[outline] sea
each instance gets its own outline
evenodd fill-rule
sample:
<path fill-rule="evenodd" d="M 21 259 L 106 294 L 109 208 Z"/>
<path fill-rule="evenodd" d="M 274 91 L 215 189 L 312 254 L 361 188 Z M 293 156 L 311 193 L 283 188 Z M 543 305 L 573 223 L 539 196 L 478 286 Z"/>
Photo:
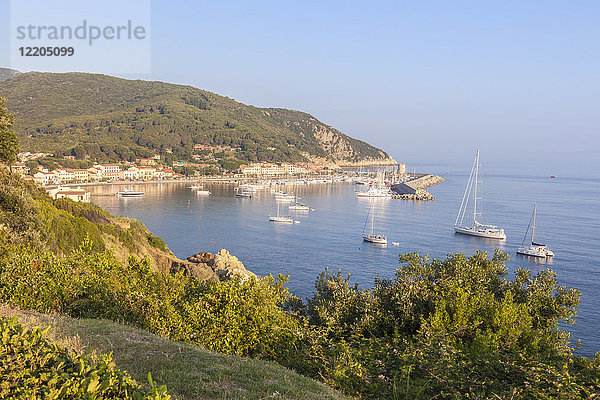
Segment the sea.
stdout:
<path fill-rule="evenodd" d="M 216 252 L 223 247 L 239 258 L 247 268 L 260 276 L 284 274 L 289 276 L 288 288 L 296 295 L 305 298 L 312 296 L 317 275 L 327 269 L 350 275 L 350 281 L 365 289 L 373 286 L 376 277 L 393 278 L 402 253 L 414 252 L 436 258 L 444 258 L 449 254 L 458 252 L 470 255 L 484 250 L 491 256 L 497 248 L 510 254 L 507 279 L 512 279 L 517 268 L 526 267 L 534 274 L 549 268 L 557 273 L 559 285 L 581 290 L 581 297 L 576 324 L 563 326 L 582 344 L 577 354 L 591 356 L 600 350 L 600 179 L 519 174 L 497 174 L 486 170 L 481 176 L 478 207 L 482 211 L 481 222 L 502 226 L 507 234 L 506 241 L 489 240 L 454 233 L 453 227 L 464 193 L 471 166 L 452 168 L 429 165 L 419 172 L 442 176 L 447 181 L 426 189 L 437 198 L 432 201 L 357 198 L 354 190 L 366 190 L 365 186 L 346 183 L 299 185 L 285 185 L 281 189 L 295 194 L 310 207 L 310 211 L 288 211 L 284 205 L 279 213 L 291 215 L 297 223 L 283 224 L 268 222 L 268 216 L 277 214 L 277 204 L 270 190 L 259 190 L 254 198 L 236 198 L 234 183 L 203 184 L 213 194 L 203 197 L 188 188 L 191 183 L 157 183 L 91 186 L 92 193 L 114 193 L 124 188 L 145 191 L 144 198 L 92 196 L 92 200 L 114 215 L 122 215 L 142 221 L 152 233 L 163 238 L 176 256 L 183 259 L 201 251 Z M 536 241 L 548 244 L 555 254 L 554 259 L 540 260 L 517 255 L 516 250 L 522 243 L 531 218 L 534 203 L 537 203 Z M 388 237 L 387 247 L 362 241 L 362 233 L 369 231 L 371 209 L 375 231 Z"/>

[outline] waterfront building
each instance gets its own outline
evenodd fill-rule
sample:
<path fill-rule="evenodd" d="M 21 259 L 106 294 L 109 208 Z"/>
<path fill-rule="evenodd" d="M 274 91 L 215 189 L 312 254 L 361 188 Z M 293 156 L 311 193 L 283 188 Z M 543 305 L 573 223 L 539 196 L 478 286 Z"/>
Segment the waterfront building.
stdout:
<path fill-rule="evenodd" d="M 280 165 L 272 163 L 261 162 L 248 165 L 244 165 L 239 168 L 242 174 L 247 176 L 252 175 L 273 176 L 277 175 L 296 174 L 307 173 L 308 171 L 305 167 L 294 164 L 287 163 L 283 163 Z"/>
<path fill-rule="evenodd" d="M 120 176 L 120 166 L 115 164 L 97 164 L 99 165 L 94 165 L 94 169 L 95 168 L 101 172 L 102 179 L 114 180 L 118 180 Z"/>
<path fill-rule="evenodd" d="M 156 169 L 155 167 L 145 166 L 139 166 L 141 167 L 137 167 L 138 171 L 139 179 L 144 180 L 151 180 L 155 178 L 156 176 Z"/>
<path fill-rule="evenodd" d="M 89 174 L 88 170 L 84 169 L 73 169 L 74 181 L 77 182 L 87 182 L 89 179 Z"/>
<path fill-rule="evenodd" d="M 88 173 L 88 180 L 93 181 L 100 181 L 102 178 L 102 172 L 100 169 L 93 167 L 87 169 Z"/>
<path fill-rule="evenodd" d="M 173 177 L 174 173 L 175 172 L 171 169 L 167 168 L 164 168 L 157 170 L 157 175 L 159 170 L 160 171 L 165 179 L 169 179 Z"/>
<path fill-rule="evenodd" d="M 73 170 L 64 168 L 60 168 L 62 169 L 57 169 L 51 172 L 57 177 L 59 183 L 67 183 L 73 181 L 75 176 Z"/>
<path fill-rule="evenodd" d="M 34 180 L 37 184 L 42 185 L 56 184 L 60 183 L 58 178 L 54 173 L 41 171 L 33 175 Z"/>
<path fill-rule="evenodd" d="M 63 187 L 59 187 L 54 189 L 48 190 L 49 195 L 54 199 L 67 198 L 77 202 L 85 202 L 89 203 L 91 198 L 90 192 L 85 190 L 80 187 L 76 188 L 71 188 Z"/>
<path fill-rule="evenodd" d="M 138 180 L 139 178 L 139 168 L 134 166 L 133 166 L 124 171 L 122 171 L 122 179 L 125 180 Z"/>

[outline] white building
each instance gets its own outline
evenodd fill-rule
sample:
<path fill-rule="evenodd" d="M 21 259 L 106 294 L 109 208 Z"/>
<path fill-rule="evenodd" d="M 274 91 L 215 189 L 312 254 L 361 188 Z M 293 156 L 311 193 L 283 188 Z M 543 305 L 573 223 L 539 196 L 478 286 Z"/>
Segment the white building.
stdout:
<path fill-rule="evenodd" d="M 75 177 L 73 170 L 69 169 L 63 169 L 57 169 L 51 172 L 55 174 L 57 178 L 60 183 L 65 183 L 72 182 L 74 179 L 74 175 Z"/>
<path fill-rule="evenodd" d="M 93 167 L 87 169 L 88 173 L 88 179 L 91 181 L 100 181 L 102 178 L 102 172 L 100 169 Z"/>
<path fill-rule="evenodd" d="M 155 167 L 145 166 L 139 166 L 141 167 L 137 167 L 139 171 L 139 179 L 144 180 L 151 180 L 155 178 L 156 174 L 156 169 Z"/>
<path fill-rule="evenodd" d="M 48 193 L 53 199 L 68 198 L 74 201 L 80 202 L 85 202 L 89 203 L 91 198 L 90 192 L 86 191 L 80 187 L 76 188 L 72 188 L 62 187 L 59 186 L 58 188 L 49 190 Z"/>
<path fill-rule="evenodd" d="M 54 174 L 50 172 L 45 172 L 41 171 L 43 172 L 38 172 L 33 176 L 34 180 L 37 184 L 42 185 L 56 184 L 60 183 L 58 177 Z"/>
<path fill-rule="evenodd" d="M 89 174 L 88 170 L 84 169 L 73 169 L 74 179 L 74 181 L 79 182 L 85 182 L 89 180 Z"/>
<path fill-rule="evenodd" d="M 101 172 L 102 177 L 103 179 L 114 180 L 118 180 L 120 176 L 120 166 L 115 164 L 105 164 L 99 165 L 101 164 L 97 165 L 92 166 Z"/>
<path fill-rule="evenodd" d="M 295 174 L 306 173 L 309 171 L 305 168 L 294 164 L 284 163 L 279 165 L 272 163 L 257 163 L 253 164 L 247 165 L 241 167 L 241 172 L 245 175 L 274 175 Z"/>
<path fill-rule="evenodd" d="M 138 167 L 131 167 L 121 173 L 124 175 L 121 177 L 125 180 L 138 180 L 139 178 L 139 171 Z"/>

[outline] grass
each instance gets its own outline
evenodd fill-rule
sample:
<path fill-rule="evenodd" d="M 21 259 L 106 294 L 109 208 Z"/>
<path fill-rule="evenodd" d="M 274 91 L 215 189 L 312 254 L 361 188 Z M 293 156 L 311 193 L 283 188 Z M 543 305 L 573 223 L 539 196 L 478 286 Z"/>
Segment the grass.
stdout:
<path fill-rule="evenodd" d="M 0 304 L 0 315 L 15 317 L 24 325 L 30 327 L 39 326 L 51 328 L 47 334 L 49 339 L 78 352 L 89 350 L 98 353 L 111 353 L 118 368 L 128 371 L 138 382 L 146 383 L 148 371 L 159 385 L 166 385 L 170 394 L 179 400 L 196 399 L 344 399 L 342 395 L 323 384 L 298 374 L 275 363 L 214 353 L 196 347 L 166 340 L 142 330 L 105 320 L 95 319 L 76 319 L 54 314 L 42 314 L 34 312 L 24 311 Z"/>

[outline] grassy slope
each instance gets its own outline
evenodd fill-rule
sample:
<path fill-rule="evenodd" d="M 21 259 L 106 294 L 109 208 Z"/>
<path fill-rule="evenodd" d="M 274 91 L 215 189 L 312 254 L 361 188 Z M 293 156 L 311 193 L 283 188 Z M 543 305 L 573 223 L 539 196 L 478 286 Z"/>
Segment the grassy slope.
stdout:
<path fill-rule="evenodd" d="M 29 327 L 39 326 L 52 327 L 46 336 L 62 345 L 77 351 L 91 350 L 101 353 L 113 353 L 113 358 L 118 368 L 128 371 L 138 382 L 147 382 L 148 371 L 159 385 L 166 385 L 171 395 L 180 400 L 193 399 L 343 399 L 344 397 L 325 385 L 297 374 L 275 363 L 239 357 L 221 355 L 191 346 L 166 340 L 145 331 L 104 320 L 86 319 L 75 319 L 63 316 L 42 314 L 19 310 L 0 304 L 0 315 L 17 317 L 20 322 Z"/>
<path fill-rule="evenodd" d="M 127 80 L 108 76 L 78 73 L 58 74 L 31 72 L 0 83 L 0 95 L 8 98 L 7 107 L 17 114 L 16 130 L 20 133 L 23 147 L 33 150 L 58 151 L 69 150 L 83 144 L 95 144 L 121 146 L 120 152 L 127 152 L 126 148 L 138 155 L 144 155 L 146 151 L 159 152 L 171 147 L 178 154 L 190 154 L 195 143 L 241 147 L 243 156 L 249 160 L 298 161 L 305 159 L 304 155 L 309 154 L 314 157 L 326 157 L 331 154 L 313 134 L 316 129 L 323 128 L 331 132 L 342 146 L 350 144 L 354 153 L 345 158 L 355 160 L 388 157 L 384 152 L 366 143 L 349 137 L 304 113 L 290 110 L 264 109 L 245 105 L 223 96 L 188 86 L 137 80 Z M 130 152 L 124 157 L 135 157 Z"/>

